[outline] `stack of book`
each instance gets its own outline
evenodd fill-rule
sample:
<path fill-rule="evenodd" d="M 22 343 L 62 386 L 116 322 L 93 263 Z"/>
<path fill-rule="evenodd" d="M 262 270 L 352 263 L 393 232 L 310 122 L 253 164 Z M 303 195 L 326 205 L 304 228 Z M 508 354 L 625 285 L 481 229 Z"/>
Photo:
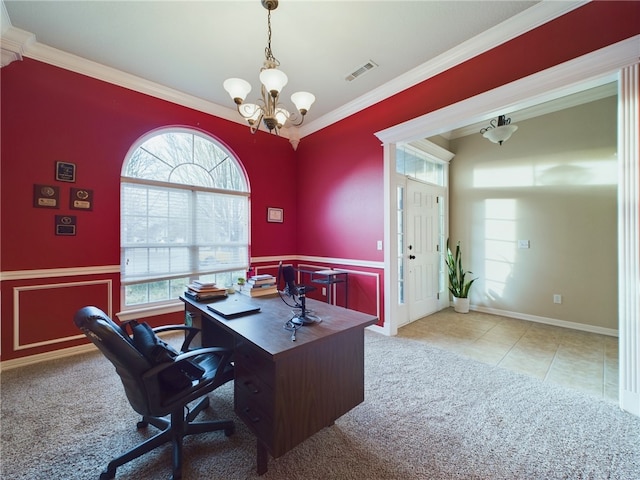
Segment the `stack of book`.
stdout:
<path fill-rule="evenodd" d="M 184 292 L 185 296 L 196 301 L 205 301 L 219 299 L 226 296 L 227 292 L 226 288 L 217 287 L 214 282 L 204 282 L 196 280 L 187 286 L 187 290 Z"/>
<path fill-rule="evenodd" d="M 249 278 L 244 285 L 240 289 L 241 293 L 248 296 L 253 297 L 276 294 L 277 292 L 276 278 L 271 275 L 265 274 L 260 275 L 255 275 Z"/>

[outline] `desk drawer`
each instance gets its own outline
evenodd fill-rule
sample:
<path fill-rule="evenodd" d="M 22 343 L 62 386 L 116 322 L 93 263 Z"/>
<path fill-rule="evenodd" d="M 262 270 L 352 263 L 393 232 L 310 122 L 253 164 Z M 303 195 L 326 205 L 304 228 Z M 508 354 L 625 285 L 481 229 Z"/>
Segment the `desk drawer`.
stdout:
<path fill-rule="evenodd" d="M 259 404 L 272 406 L 274 397 L 272 385 L 266 382 L 251 369 L 240 363 L 236 363 L 235 368 L 235 395 L 241 395 L 259 402 Z"/>
<path fill-rule="evenodd" d="M 260 378 L 263 383 L 273 388 L 275 380 L 275 365 L 272 360 L 253 347 L 243 342 L 239 342 L 236 346 L 235 351 L 235 365 L 244 371 Z"/>
<path fill-rule="evenodd" d="M 235 374 L 234 401 L 236 414 L 242 419 L 267 446 L 272 447 L 273 423 L 274 397 L 273 390 L 252 373 L 236 364 Z"/>

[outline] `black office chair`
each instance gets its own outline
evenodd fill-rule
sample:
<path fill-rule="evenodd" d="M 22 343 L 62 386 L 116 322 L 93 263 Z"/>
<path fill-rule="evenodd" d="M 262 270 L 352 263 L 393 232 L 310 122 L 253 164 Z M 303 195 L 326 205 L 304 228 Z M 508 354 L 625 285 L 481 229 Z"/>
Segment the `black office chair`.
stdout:
<path fill-rule="evenodd" d="M 223 348 L 213 347 L 188 350 L 190 342 L 199 333 L 197 328 L 180 325 L 174 325 L 152 329 L 143 324 L 136 325 L 136 332 L 131 336 L 97 307 L 88 306 L 79 310 L 74 317 L 74 323 L 102 352 L 114 366 L 122 382 L 127 397 L 134 410 L 143 417 L 137 425 L 139 429 L 151 424 L 162 431 L 129 451 L 110 461 L 106 469 L 100 476 L 100 480 L 115 479 L 116 468 L 168 442 L 173 443 L 173 480 L 179 480 L 182 475 L 182 442 L 186 435 L 222 430 L 228 438 L 236 429 L 231 420 L 200 422 L 194 422 L 197 415 L 209 405 L 208 393 L 234 378 L 234 372 L 230 360 L 232 352 Z M 140 346 L 141 341 L 165 345 L 153 332 L 182 329 L 186 334 L 181 350 L 175 358 L 154 365 L 142 352 L 148 353 L 148 349 Z M 199 399 L 196 405 L 187 410 L 186 405 Z"/>

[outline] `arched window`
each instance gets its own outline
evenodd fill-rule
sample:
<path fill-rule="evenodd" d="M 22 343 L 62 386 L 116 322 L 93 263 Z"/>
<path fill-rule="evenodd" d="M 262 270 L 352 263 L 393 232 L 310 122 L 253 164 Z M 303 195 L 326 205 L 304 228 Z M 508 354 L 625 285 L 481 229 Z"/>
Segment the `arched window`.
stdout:
<path fill-rule="evenodd" d="M 196 130 L 172 128 L 154 132 L 144 137 L 132 147 L 123 165 L 121 181 L 121 265 L 124 309 L 148 304 L 175 301 L 185 290 L 185 286 L 194 280 L 213 281 L 222 286 L 230 285 L 239 277 L 244 277 L 248 264 L 248 186 L 244 173 L 237 159 L 216 140 Z"/>

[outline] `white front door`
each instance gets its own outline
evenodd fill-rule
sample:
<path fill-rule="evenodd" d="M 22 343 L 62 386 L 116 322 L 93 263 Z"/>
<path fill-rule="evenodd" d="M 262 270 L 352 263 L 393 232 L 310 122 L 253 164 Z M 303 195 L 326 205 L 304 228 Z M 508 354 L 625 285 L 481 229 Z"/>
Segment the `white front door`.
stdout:
<path fill-rule="evenodd" d="M 443 217 L 444 207 L 444 188 L 431 185 L 408 178 L 406 192 L 406 239 L 404 256 L 406 297 L 408 309 L 408 322 L 413 321 L 440 310 L 443 285 L 441 278 L 441 259 L 444 221 Z"/>

